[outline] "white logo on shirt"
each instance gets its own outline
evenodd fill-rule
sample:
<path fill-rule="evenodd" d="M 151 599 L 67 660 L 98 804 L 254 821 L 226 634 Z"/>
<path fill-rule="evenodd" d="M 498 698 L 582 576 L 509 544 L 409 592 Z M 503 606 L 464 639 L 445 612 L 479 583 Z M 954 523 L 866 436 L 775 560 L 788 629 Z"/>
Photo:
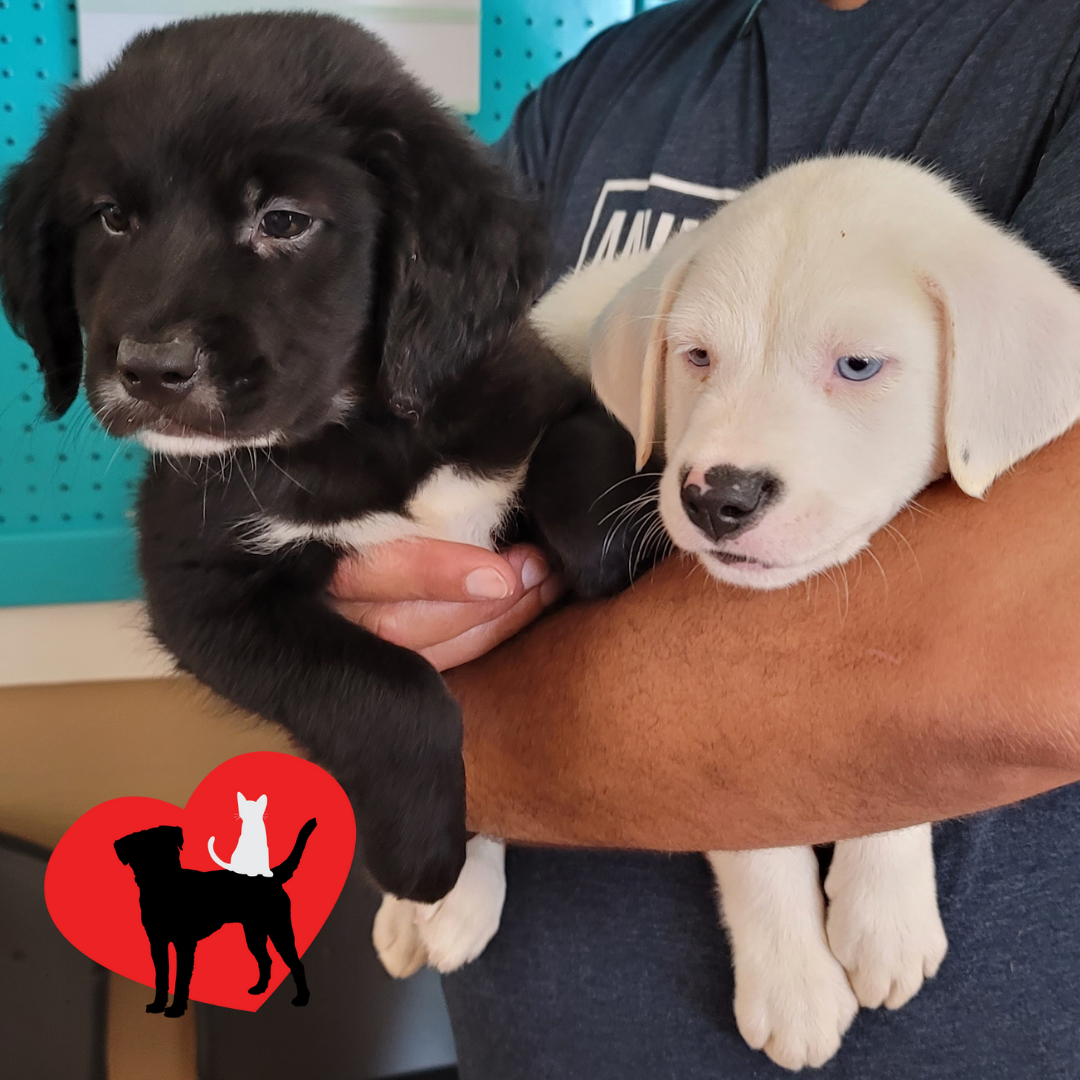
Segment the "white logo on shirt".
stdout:
<path fill-rule="evenodd" d="M 646 179 L 613 179 L 603 183 L 575 268 L 580 269 L 586 262 L 607 261 L 643 250 L 661 247 L 673 232 L 689 231 L 714 212 L 717 207 L 740 195 L 739 189 L 714 187 L 682 180 L 655 173 Z"/>

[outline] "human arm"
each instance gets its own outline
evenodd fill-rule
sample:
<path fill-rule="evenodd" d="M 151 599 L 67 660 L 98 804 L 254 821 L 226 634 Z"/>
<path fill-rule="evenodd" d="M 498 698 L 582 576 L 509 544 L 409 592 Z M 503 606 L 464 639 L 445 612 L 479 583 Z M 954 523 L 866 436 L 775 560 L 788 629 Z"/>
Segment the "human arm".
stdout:
<path fill-rule="evenodd" d="M 613 600 L 571 607 L 544 620 L 491 654 L 449 674 L 451 688 L 463 706 L 470 827 L 525 842 L 681 850 L 774 846 L 858 835 L 1002 805 L 1080 778 L 1080 559 L 1080 433 L 1074 431 L 997 482 L 984 503 L 969 499 L 951 485 L 938 485 L 896 523 L 903 539 L 884 533 L 842 574 L 776 593 L 742 592 L 719 586 L 678 558 Z"/>

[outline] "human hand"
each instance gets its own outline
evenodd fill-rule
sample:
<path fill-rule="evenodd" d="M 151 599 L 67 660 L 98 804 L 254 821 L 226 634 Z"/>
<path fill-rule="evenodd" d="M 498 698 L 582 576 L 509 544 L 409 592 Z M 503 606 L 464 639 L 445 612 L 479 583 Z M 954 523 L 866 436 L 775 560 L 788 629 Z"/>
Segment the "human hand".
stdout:
<path fill-rule="evenodd" d="M 478 658 L 529 624 L 566 589 L 560 575 L 552 574 L 540 550 L 524 543 L 498 554 L 474 546 L 437 540 L 405 540 L 380 546 L 364 554 L 342 558 L 330 586 L 331 603 L 341 615 L 387 640 L 420 653 L 440 672 Z"/>

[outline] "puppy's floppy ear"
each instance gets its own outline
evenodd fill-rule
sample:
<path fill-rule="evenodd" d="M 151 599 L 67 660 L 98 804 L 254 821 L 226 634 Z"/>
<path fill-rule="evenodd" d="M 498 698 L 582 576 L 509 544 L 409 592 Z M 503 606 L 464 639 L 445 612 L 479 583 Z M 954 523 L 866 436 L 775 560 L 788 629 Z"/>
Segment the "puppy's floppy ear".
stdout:
<path fill-rule="evenodd" d="M 184 844 L 183 832 L 181 827 L 177 826 L 170 826 L 172 827 L 167 827 L 178 850 L 182 849 Z"/>
<path fill-rule="evenodd" d="M 601 401 L 634 437 L 636 450 L 636 466 L 639 471 L 653 453 L 655 443 L 663 438 L 663 405 L 667 344 L 667 319 L 698 245 L 693 232 L 680 234 L 671 240 L 640 274 L 622 288 L 600 314 L 590 333 L 591 372 L 593 384 Z"/>
<path fill-rule="evenodd" d="M 476 359 L 501 340 L 526 313 L 542 287 L 546 264 L 546 243 L 537 208 L 515 194 L 510 180 L 459 122 L 423 96 L 374 125 L 370 117 L 355 127 L 365 130 L 354 151 L 355 158 L 382 183 L 386 221 L 381 265 L 386 287 L 381 306 L 384 331 L 379 384 L 394 412 L 417 419 L 430 407 L 438 388 L 453 381 Z"/>
<path fill-rule="evenodd" d="M 973 213 L 969 230 L 949 237 L 952 242 L 939 258 L 928 287 L 942 309 L 946 352 L 944 436 L 950 471 L 958 484 L 967 494 L 980 498 L 997 476 L 1040 447 L 1061 435 L 1080 418 L 1080 292 L 1024 243 Z"/>
<path fill-rule="evenodd" d="M 74 299 L 72 276 L 73 236 L 71 229 L 60 221 L 56 210 L 57 188 L 65 165 L 73 120 L 66 106 L 51 121 L 29 157 L 9 174 L 0 190 L 0 288 L 4 311 L 14 330 L 28 342 L 36 356 L 44 377 L 47 414 L 58 418 L 71 406 L 78 392 L 82 366 L 82 339 Z"/>

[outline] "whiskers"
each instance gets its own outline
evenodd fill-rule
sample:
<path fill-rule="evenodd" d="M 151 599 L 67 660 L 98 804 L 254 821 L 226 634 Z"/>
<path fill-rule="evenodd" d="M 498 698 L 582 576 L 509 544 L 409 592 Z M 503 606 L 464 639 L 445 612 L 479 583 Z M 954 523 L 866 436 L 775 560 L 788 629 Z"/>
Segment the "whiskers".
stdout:
<path fill-rule="evenodd" d="M 600 519 L 600 525 L 610 522 L 602 546 L 602 558 L 606 558 L 623 530 L 632 530 L 627 548 L 628 570 L 632 581 L 644 563 L 658 560 L 669 554 L 673 547 L 659 512 L 659 492 L 654 486 L 617 507 Z M 626 478 L 613 485 L 594 501 L 593 508 L 603 498 L 632 479 L 659 477 L 661 472 L 640 474 Z"/>

